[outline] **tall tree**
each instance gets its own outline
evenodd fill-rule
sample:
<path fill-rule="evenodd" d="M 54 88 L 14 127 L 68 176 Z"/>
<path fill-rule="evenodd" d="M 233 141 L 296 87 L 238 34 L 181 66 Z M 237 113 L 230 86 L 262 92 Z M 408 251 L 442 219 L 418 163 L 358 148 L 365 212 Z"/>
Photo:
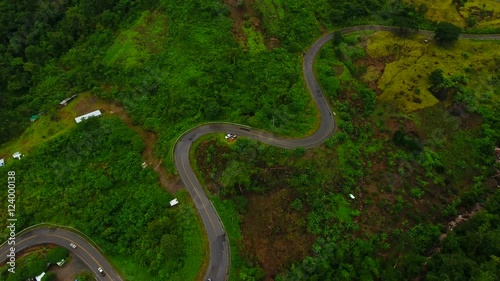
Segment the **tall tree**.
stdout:
<path fill-rule="evenodd" d="M 453 24 L 446 22 L 440 22 L 437 26 L 435 33 L 435 38 L 438 42 L 443 43 L 451 43 L 457 40 L 461 32 L 461 28 Z"/>

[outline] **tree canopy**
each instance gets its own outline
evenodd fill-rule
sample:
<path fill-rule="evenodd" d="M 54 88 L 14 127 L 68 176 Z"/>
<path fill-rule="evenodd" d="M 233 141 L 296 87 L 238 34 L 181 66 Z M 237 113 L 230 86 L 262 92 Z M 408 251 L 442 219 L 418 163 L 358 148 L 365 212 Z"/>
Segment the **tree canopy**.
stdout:
<path fill-rule="evenodd" d="M 461 28 L 453 24 L 446 22 L 441 22 L 436 25 L 438 26 L 437 27 L 435 33 L 435 38 L 438 42 L 443 43 L 451 43 L 457 40 L 461 32 Z"/>

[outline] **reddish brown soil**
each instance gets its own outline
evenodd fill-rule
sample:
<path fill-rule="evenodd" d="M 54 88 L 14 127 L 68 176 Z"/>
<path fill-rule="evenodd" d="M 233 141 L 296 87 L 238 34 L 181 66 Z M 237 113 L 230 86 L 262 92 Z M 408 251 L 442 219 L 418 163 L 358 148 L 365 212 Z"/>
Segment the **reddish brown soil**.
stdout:
<path fill-rule="evenodd" d="M 378 80 L 384 71 L 387 62 L 386 60 L 382 58 L 378 58 L 376 59 L 371 57 L 367 55 L 365 58 L 360 59 L 355 63 L 357 64 L 367 66 L 365 67 L 371 66 L 375 68 L 380 74 L 380 76 L 374 81 L 369 81 L 368 85 L 377 95 L 381 95 L 382 93 L 381 89 L 378 88 Z"/>
<path fill-rule="evenodd" d="M 123 108 L 120 103 L 111 101 L 105 101 L 94 96 L 88 95 L 78 100 L 78 104 L 74 107 L 78 116 L 98 109 L 104 114 L 115 115 L 119 117 L 127 126 L 139 134 L 142 138 L 145 144 L 145 148 L 142 154 L 144 161 L 158 173 L 160 181 L 164 188 L 173 194 L 174 194 L 183 187 L 180 178 L 171 174 L 161 165 L 162 160 L 157 158 L 154 153 L 154 149 L 157 141 L 157 136 L 155 132 L 145 130 L 141 127 L 133 124 L 132 121 Z"/>
<path fill-rule="evenodd" d="M 293 197 L 289 189 L 281 189 L 269 194 L 265 194 L 261 195 L 253 194 L 248 195 L 248 206 L 242 224 L 242 233 L 244 237 L 247 257 L 250 261 L 257 261 L 263 269 L 265 273 L 265 280 L 273 280 L 282 268 L 289 268 L 292 262 L 301 260 L 308 255 L 311 255 L 310 250 L 315 239 L 306 231 L 304 214 L 289 209 Z"/>
<path fill-rule="evenodd" d="M 230 10 L 230 17 L 233 22 L 233 34 L 236 39 L 241 42 L 246 42 L 246 36 L 242 29 L 242 27 L 244 23 L 244 17 L 247 4 L 245 3 L 244 7 L 238 7 L 237 4 L 238 0 L 224 0 L 224 3 L 229 6 Z"/>

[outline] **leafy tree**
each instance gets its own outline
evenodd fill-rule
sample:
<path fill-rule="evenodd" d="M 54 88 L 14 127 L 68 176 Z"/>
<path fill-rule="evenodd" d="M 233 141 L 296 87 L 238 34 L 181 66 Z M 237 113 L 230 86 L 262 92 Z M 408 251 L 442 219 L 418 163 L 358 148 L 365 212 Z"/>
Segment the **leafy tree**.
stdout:
<path fill-rule="evenodd" d="M 400 28 L 400 32 L 403 36 L 407 35 L 411 32 L 415 32 L 419 30 L 419 15 L 415 8 L 411 6 L 403 6 L 400 11 L 395 13 L 396 14 L 392 16 L 393 24 Z"/>
<path fill-rule="evenodd" d="M 69 251 L 66 248 L 62 247 L 58 247 L 51 249 L 47 254 L 47 255 L 46 259 L 48 263 L 54 264 L 60 261 L 65 258 L 69 255 Z"/>
<path fill-rule="evenodd" d="M 334 47 L 338 46 L 338 45 L 344 41 L 344 38 L 341 32 L 337 30 L 338 31 L 334 31 L 333 36 L 333 38 L 332 42 Z"/>
<path fill-rule="evenodd" d="M 433 87 L 438 87 L 442 85 L 444 83 L 445 79 L 443 74 L 443 70 L 439 69 L 436 69 L 430 73 L 429 77 L 428 77 Z"/>
<path fill-rule="evenodd" d="M 235 187 L 238 187 L 241 192 L 243 188 L 249 186 L 251 182 L 250 179 L 250 174 L 248 165 L 246 163 L 237 161 L 231 161 L 227 167 L 223 172 L 221 179 L 221 185 L 225 188 L 223 192 L 227 194 L 233 194 L 236 192 Z"/>
<path fill-rule="evenodd" d="M 449 43 L 453 42 L 457 40 L 461 32 L 461 28 L 453 24 L 446 22 L 441 22 L 437 24 L 437 27 L 435 33 L 435 38 L 438 42 L 443 43 Z"/>

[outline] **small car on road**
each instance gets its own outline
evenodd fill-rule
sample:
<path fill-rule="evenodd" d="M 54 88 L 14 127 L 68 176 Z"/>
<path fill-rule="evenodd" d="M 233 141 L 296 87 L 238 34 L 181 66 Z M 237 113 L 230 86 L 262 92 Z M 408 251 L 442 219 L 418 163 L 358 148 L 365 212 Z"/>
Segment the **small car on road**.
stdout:
<path fill-rule="evenodd" d="M 74 249 L 78 248 L 77 247 L 74 243 L 70 243 L 70 247 Z"/>
<path fill-rule="evenodd" d="M 99 266 L 98 270 L 101 275 L 104 276 L 106 275 L 102 268 L 100 267 Z"/>
<path fill-rule="evenodd" d="M 235 140 L 237 137 L 236 135 L 231 133 L 227 133 L 225 136 L 225 139 Z"/>

